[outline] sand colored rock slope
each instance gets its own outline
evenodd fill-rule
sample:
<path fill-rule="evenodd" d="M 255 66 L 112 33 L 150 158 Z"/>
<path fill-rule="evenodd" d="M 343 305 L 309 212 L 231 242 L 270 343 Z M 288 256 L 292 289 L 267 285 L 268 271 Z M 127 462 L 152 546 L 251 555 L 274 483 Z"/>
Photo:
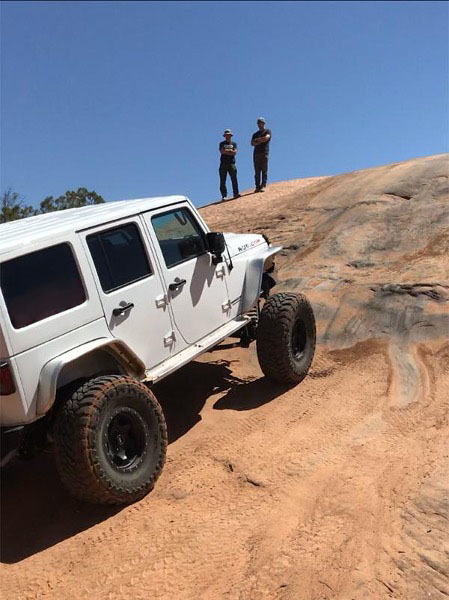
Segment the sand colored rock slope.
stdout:
<path fill-rule="evenodd" d="M 142 501 L 124 509 L 90 507 L 71 500 L 58 483 L 51 453 L 28 463 L 17 463 L 5 473 L 2 489 L 2 546 L 1 589 L 5 598 L 185 599 L 206 600 L 441 599 L 449 596 L 449 447 L 449 212 L 448 155 L 440 155 L 348 174 L 271 184 L 265 194 L 244 194 L 239 200 L 205 207 L 201 214 L 214 230 L 263 232 L 285 248 L 278 260 L 279 288 L 308 294 L 317 316 L 319 345 L 310 374 L 298 387 L 286 390 L 268 383 L 259 370 L 254 348 L 240 349 L 229 341 L 159 384 L 155 391 L 166 413 L 170 438 L 167 464 L 154 492 Z"/>

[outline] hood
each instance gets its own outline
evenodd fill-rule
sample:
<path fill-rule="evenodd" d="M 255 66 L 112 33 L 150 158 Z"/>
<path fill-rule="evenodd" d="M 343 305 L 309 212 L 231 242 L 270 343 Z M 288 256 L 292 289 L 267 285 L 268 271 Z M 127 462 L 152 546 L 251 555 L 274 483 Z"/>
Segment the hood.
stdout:
<path fill-rule="evenodd" d="M 233 257 L 253 249 L 258 246 L 262 246 L 267 247 L 268 245 L 266 239 L 261 234 L 244 234 L 230 233 L 226 232 L 224 235 L 231 257 Z"/>

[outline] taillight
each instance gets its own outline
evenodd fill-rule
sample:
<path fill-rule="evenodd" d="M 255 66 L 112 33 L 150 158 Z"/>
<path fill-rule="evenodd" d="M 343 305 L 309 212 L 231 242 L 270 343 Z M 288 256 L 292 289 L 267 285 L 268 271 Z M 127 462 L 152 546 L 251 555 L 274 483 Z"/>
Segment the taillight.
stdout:
<path fill-rule="evenodd" d="M 11 371 L 8 363 L 4 363 L 0 365 L 0 395 L 9 395 L 15 393 L 15 386 Z"/>

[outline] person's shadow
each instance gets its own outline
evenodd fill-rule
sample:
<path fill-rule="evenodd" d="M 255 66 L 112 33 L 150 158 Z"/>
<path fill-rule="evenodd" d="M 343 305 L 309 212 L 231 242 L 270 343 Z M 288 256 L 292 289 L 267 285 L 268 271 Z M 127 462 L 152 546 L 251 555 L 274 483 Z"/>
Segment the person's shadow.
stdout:
<path fill-rule="evenodd" d="M 30 461 L 14 460 L 2 471 L 0 544 L 1 562 L 15 563 L 77 534 L 117 514 L 123 507 L 117 506 L 90 505 L 73 499 L 61 484 L 56 469 L 53 453 L 51 449 Z M 230 361 L 220 360 L 208 363 L 192 362 L 155 386 L 153 390 L 163 409 L 167 424 L 170 444 L 185 434 L 201 420 L 201 411 L 211 394 L 225 392 L 224 396 L 214 404 L 214 409 L 251 410 L 270 401 L 282 392 L 282 388 L 269 383 L 264 379 L 242 379 L 233 375 Z"/>
<path fill-rule="evenodd" d="M 224 201 L 221 200 L 214 202 L 208 204 L 203 206 L 202 208 L 206 208 L 212 206 L 226 204 L 234 200 L 233 199 L 232 197 L 231 199 Z M 240 193 L 241 198 L 242 197 L 250 195 L 252 195 L 256 192 L 252 191 L 248 191 L 246 192 Z"/>
<path fill-rule="evenodd" d="M 271 401 L 286 391 L 289 387 L 269 381 L 265 376 L 258 379 L 243 383 L 231 386 L 225 395 L 216 401 L 213 408 L 217 410 L 233 410 L 242 411 L 255 409 Z"/>

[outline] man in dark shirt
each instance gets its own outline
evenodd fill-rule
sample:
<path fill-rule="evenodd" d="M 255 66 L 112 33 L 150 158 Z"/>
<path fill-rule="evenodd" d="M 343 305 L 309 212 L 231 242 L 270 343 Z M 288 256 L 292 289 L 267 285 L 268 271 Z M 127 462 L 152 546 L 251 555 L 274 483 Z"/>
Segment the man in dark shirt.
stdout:
<path fill-rule="evenodd" d="M 237 153 L 237 143 L 232 141 L 232 130 L 226 129 L 224 133 L 225 141 L 219 143 L 219 151 L 221 155 L 219 171 L 220 179 L 220 191 L 224 202 L 227 198 L 227 191 L 226 182 L 227 174 L 229 173 L 231 179 L 234 199 L 240 197 L 237 178 L 237 170 L 235 162 L 235 157 Z"/>
<path fill-rule="evenodd" d="M 255 192 L 264 192 L 266 187 L 268 166 L 269 147 L 269 143 L 271 139 L 271 130 L 265 127 L 265 120 L 262 116 L 257 119 L 258 131 L 253 134 L 251 140 L 251 144 L 254 148 L 254 152 L 253 156 L 255 175 Z"/>

